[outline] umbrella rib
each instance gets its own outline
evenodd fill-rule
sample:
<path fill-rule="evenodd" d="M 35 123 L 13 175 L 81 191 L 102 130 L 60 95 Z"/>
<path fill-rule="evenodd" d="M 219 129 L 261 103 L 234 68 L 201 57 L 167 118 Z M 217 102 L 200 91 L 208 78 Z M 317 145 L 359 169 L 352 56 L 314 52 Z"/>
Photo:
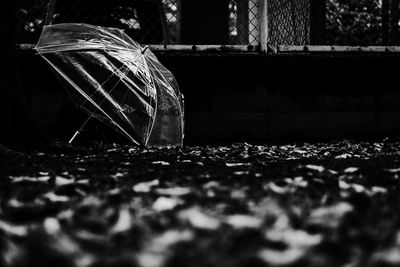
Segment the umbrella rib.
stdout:
<path fill-rule="evenodd" d="M 125 65 L 120 68 L 110 69 L 112 71 L 116 72 L 120 78 L 118 81 L 109 92 L 105 92 L 104 90 L 100 90 L 106 82 L 111 79 L 112 75 L 105 81 L 101 84 L 96 87 L 99 89 L 94 92 L 87 98 L 85 100 L 80 106 L 81 107 L 91 98 L 98 92 L 101 92 L 105 98 L 99 104 L 100 107 L 106 98 L 113 104 L 124 118 L 127 123 L 133 128 L 135 128 L 132 123 L 123 111 L 122 107 L 113 101 L 109 94 L 113 92 L 117 85 L 122 81 L 132 93 L 134 93 L 139 100 L 144 104 L 147 112 L 150 116 L 154 111 L 150 104 L 148 104 L 146 100 L 141 97 L 136 91 L 132 89 L 126 81 L 126 74 L 130 69 Z M 147 132 L 146 143 L 148 139 L 151 130 L 147 129 L 146 132 Z M 97 81 L 90 76 L 85 76 L 92 81 Z M 131 84 L 140 91 L 141 89 L 134 83 Z M 155 122 L 152 120 L 152 124 Z M 151 129 L 153 128 L 148 127 Z"/>
<path fill-rule="evenodd" d="M 101 87 L 110 80 L 113 75 L 110 75 L 110 77 L 106 79 L 103 83 L 98 86 L 97 87 L 97 88 Z M 108 94 L 112 93 L 121 80 L 118 80 L 118 81 L 113 87 L 107 94 Z M 116 72 L 121 71 L 122 73 L 125 71 L 121 70 L 125 68 L 127 69 L 127 67 L 125 65 L 120 68 L 116 68 Z M 89 96 L 91 99 L 97 92 L 98 94 L 99 90 L 97 90 L 90 95 Z M 85 100 L 80 106 L 80 107 L 84 107 L 83 106 L 88 100 L 86 97 Z M 104 101 L 105 99 L 103 99 L 100 103 L 99 105 L 101 105 Z M 107 97 L 105 98 L 108 99 Z M 112 71 L 114 71 L 113 69 Z M 103 94 L 104 96 L 104 93 Z M 121 111 L 121 108 L 120 109 Z"/>
<path fill-rule="evenodd" d="M 149 133 L 150 133 L 146 139 L 146 145 L 147 145 L 154 127 L 155 121 L 156 121 L 155 119 L 157 116 L 158 104 L 158 100 L 156 96 L 155 98 L 155 103 L 154 120 L 153 118 L 152 122 Z M 154 87 L 155 88 L 154 78 L 150 77 L 150 81 Z M 147 61 L 148 60 L 144 60 L 144 64 L 149 70 L 150 71 Z"/>
<path fill-rule="evenodd" d="M 110 75 L 110 77 L 105 80 L 101 85 L 98 85 L 101 87 L 111 79 L 112 75 Z M 110 91 L 109 93 L 111 93 L 116 87 L 120 81 L 118 81 Z M 90 95 L 89 96 L 91 99 L 96 93 L 100 92 L 97 90 Z M 84 99 L 86 100 L 79 106 L 82 107 L 86 103 L 88 99 Z M 100 102 L 100 106 L 104 101 L 105 99 L 104 99 Z M 121 69 L 124 67 L 126 66 L 122 66 Z"/>
<path fill-rule="evenodd" d="M 110 95 L 110 94 L 116 87 L 121 80 L 118 80 L 118 81 L 109 92 L 106 92 L 103 88 L 104 83 L 102 84 L 98 84 L 97 88 L 98 92 L 99 90 L 105 98 L 100 102 L 99 106 L 106 100 L 104 99 L 108 99 L 110 102 L 118 111 L 127 123 L 134 129 L 135 127 L 123 111 L 123 109 Z M 90 75 L 86 75 L 86 76 L 92 83 L 96 84 L 98 82 Z M 115 120 L 108 116 L 113 122 L 115 124 L 117 124 Z M 82 67 L 76 67 L 79 69 Z M 84 73 L 86 72 L 81 72 Z M 83 103 L 81 106 L 82 107 Z"/>
<path fill-rule="evenodd" d="M 146 106 L 146 110 L 150 109 L 151 110 L 153 109 L 149 103 L 136 91 L 131 88 L 130 85 L 133 85 L 137 90 L 141 92 L 141 88 L 135 83 L 128 83 L 129 79 L 127 78 L 126 74 L 129 70 L 128 66 L 125 65 L 120 68 L 109 68 L 109 70 L 114 72 L 118 75 L 120 79 L 110 91 L 109 93 L 111 93 L 115 88 L 118 84 L 118 83 L 122 81 L 128 88 L 131 92 L 135 94 L 136 97 Z M 107 79 L 107 80 L 103 82 L 102 87 L 110 78 L 111 80 L 112 75 Z M 90 95 L 92 97 L 97 91 Z M 145 68 L 148 66 L 144 66 Z"/>
<path fill-rule="evenodd" d="M 70 79 L 56 66 L 49 60 L 45 57 L 44 57 L 47 62 L 65 79 L 83 96 L 86 98 L 90 97 L 78 87 L 80 86 L 77 85 Z M 110 121 L 114 123 L 123 133 L 131 139 L 135 144 L 140 145 L 135 139 L 131 136 L 108 115 L 103 109 L 92 100 L 90 100 L 88 101 L 92 104 L 102 112 L 106 117 L 110 119 Z"/>
<path fill-rule="evenodd" d="M 145 105 L 147 111 L 150 109 L 150 113 L 153 109 L 149 103 L 138 94 L 139 93 L 132 89 L 131 88 L 124 78 L 126 77 L 126 73 L 128 72 L 128 67 L 124 68 L 127 70 L 125 72 L 122 70 L 124 66 L 120 68 L 115 71 L 120 74 L 118 75 L 120 78 L 117 83 L 113 86 L 111 90 L 108 92 L 103 93 L 103 95 L 112 93 L 113 91 L 120 82 L 124 83 L 132 93 L 134 93 L 137 98 Z M 112 75 L 109 78 L 96 88 L 104 87 L 103 86 L 109 79 L 111 79 Z M 97 90 L 94 92 L 89 96 L 90 98 L 98 92 L 100 92 Z M 131 84 L 134 86 L 139 90 L 142 90 L 134 83 Z M 79 106 L 82 107 L 86 103 L 87 99 Z M 99 105 L 101 105 L 105 100 L 104 98 L 100 103 Z M 120 111 L 124 110 L 118 105 Z M 111 101 L 107 96 L 106 99 L 108 99 L 112 102 L 116 102 L 115 101 Z"/>
<path fill-rule="evenodd" d="M 103 86 L 96 81 L 91 75 L 86 75 L 86 77 L 94 84 L 98 83 L 97 90 L 101 92 L 104 97 L 109 100 L 112 105 L 116 108 L 128 123 L 134 128 L 134 127 L 130 121 L 127 117 L 123 112 L 123 108 L 115 101 L 114 100 L 103 88 Z M 120 81 L 118 81 L 111 90 L 110 92 L 114 89 L 115 89 L 119 82 Z M 116 123 L 115 120 L 111 119 L 111 117 L 107 116 L 115 123 Z M 76 66 L 77 69 L 81 69 L 82 70 L 80 66 Z M 103 99 L 103 101 L 99 104 L 101 105 L 105 99 Z M 81 73 L 85 73 L 84 71 Z M 91 102 L 93 101 L 88 100 Z"/>
<path fill-rule="evenodd" d="M 118 76 L 121 78 L 125 78 L 126 77 L 126 73 L 129 71 L 129 67 L 125 65 L 120 68 L 110 69 L 109 70 L 119 74 Z M 136 91 L 132 90 L 129 88 L 141 101 L 147 105 L 149 104 L 143 99 Z M 111 79 L 112 75 L 109 78 L 101 84 L 101 86 L 102 86 Z M 134 83 L 132 83 L 133 86 L 140 91 L 142 90 Z M 115 87 L 110 90 L 110 94 L 115 88 Z M 90 95 L 92 97 L 97 91 Z M 128 85 L 125 81 L 124 84 Z M 118 82 L 115 86 L 120 82 L 118 80 Z M 130 79 L 125 79 L 128 80 Z M 106 63 L 105 65 L 107 65 Z M 124 69 L 126 70 L 123 70 Z"/>
<path fill-rule="evenodd" d="M 36 47 L 36 50 L 41 54 L 48 54 L 58 52 L 62 52 L 77 51 L 81 50 L 85 51 L 90 50 L 97 50 L 101 49 L 110 48 L 107 50 L 124 51 L 128 51 L 126 52 L 132 51 L 132 48 L 123 48 L 116 46 L 111 45 L 107 45 L 107 46 L 103 44 L 102 45 L 96 44 L 87 44 L 83 45 L 76 44 L 72 45 L 67 45 L 63 44 L 57 45 L 50 45 L 46 46 Z"/>
<path fill-rule="evenodd" d="M 135 96 L 139 98 L 138 99 L 146 106 L 146 109 L 150 108 L 153 109 L 149 103 L 144 99 L 143 98 L 139 93 L 138 95 L 138 92 L 132 89 L 126 81 L 126 79 L 122 79 L 122 81 Z M 132 83 L 133 86 L 139 90 L 142 90 L 134 83 Z"/>

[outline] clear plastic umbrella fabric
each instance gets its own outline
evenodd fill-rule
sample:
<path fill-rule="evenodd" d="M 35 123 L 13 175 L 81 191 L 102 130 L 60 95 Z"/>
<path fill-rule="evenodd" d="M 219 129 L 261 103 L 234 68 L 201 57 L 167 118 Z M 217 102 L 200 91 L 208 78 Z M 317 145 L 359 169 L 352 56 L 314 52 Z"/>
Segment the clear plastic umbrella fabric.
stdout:
<path fill-rule="evenodd" d="M 162 147 L 169 146 L 183 146 L 184 114 L 183 96 L 180 92 L 176 81 L 172 73 L 161 64 L 150 50 L 143 47 L 133 40 L 119 29 L 107 28 L 92 25 L 68 23 L 51 25 L 45 27 L 36 47 L 37 52 L 48 62 L 65 83 L 67 91 L 78 106 L 89 115 L 107 124 L 124 135 L 137 145 Z"/>

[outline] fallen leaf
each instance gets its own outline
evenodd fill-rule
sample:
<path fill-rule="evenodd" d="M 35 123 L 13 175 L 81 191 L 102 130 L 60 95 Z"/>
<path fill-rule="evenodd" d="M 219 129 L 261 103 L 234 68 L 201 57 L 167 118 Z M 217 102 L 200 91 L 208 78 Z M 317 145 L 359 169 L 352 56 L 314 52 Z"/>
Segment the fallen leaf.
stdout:
<path fill-rule="evenodd" d="M 325 228 L 331 228 L 333 229 L 337 227 L 345 215 L 353 211 L 353 206 L 345 202 L 341 202 L 331 206 L 318 208 L 312 211 L 308 219 L 308 223 L 314 225 L 319 225 Z"/>
<path fill-rule="evenodd" d="M 245 190 L 241 189 L 234 189 L 236 190 L 232 190 L 230 196 L 233 199 L 246 199 L 246 194 Z"/>
<path fill-rule="evenodd" d="M 51 235 L 53 235 L 59 233 L 61 229 L 60 223 L 59 223 L 58 219 L 54 218 L 46 218 L 44 222 L 44 228 L 47 233 Z"/>
<path fill-rule="evenodd" d="M 275 182 L 270 182 L 264 187 L 268 190 L 272 190 L 271 191 L 277 194 L 285 194 L 289 192 L 290 190 L 288 188 L 279 186 L 274 183 Z"/>
<path fill-rule="evenodd" d="M 161 195 L 177 196 L 181 196 L 186 195 L 190 193 L 191 193 L 191 189 L 187 187 L 174 187 L 170 188 L 160 188 L 156 189 L 156 192 Z"/>
<path fill-rule="evenodd" d="M 352 189 L 356 192 L 359 193 L 367 192 L 368 190 L 363 186 L 359 184 L 353 183 L 348 183 L 344 181 L 340 180 L 342 181 L 339 181 L 339 188 L 343 190 L 347 190 Z"/>
<path fill-rule="evenodd" d="M 359 169 L 356 167 L 348 167 L 350 168 L 346 168 L 344 171 L 344 173 L 354 173 L 358 171 Z"/>
<path fill-rule="evenodd" d="M 353 156 L 351 154 L 345 153 L 340 155 L 339 155 L 334 158 L 337 159 L 345 159 L 350 158 Z"/>
<path fill-rule="evenodd" d="M 203 229 L 209 230 L 213 230 L 217 229 L 220 225 L 220 222 L 216 219 L 207 215 L 203 212 L 197 207 L 192 207 L 194 208 L 187 209 L 180 212 L 178 216 L 181 220 L 188 221 L 193 227 Z"/>
<path fill-rule="evenodd" d="M 186 230 L 182 231 L 174 230 L 170 230 L 153 239 L 150 243 L 144 250 L 143 252 L 138 254 L 138 260 L 140 266 L 153 267 L 159 267 L 163 266 L 170 252 L 169 249 L 172 246 L 180 242 L 187 242 L 193 240 L 193 232 Z"/>
<path fill-rule="evenodd" d="M 65 196 L 61 196 L 57 195 L 53 192 L 49 192 L 44 195 L 45 198 L 53 202 L 67 202 L 71 199 L 69 197 Z"/>
<path fill-rule="evenodd" d="M 232 173 L 235 174 L 233 175 L 240 176 L 247 175 L 251 172 L 247 171 L 236 171 Z"/>
<path fill-rule="evenodd" d="M 302 154 L 306 154 L 307 152 L 308 151 L 297 149 L 296 149 L 292 152 Z"/>
<path fill-rule="evenodd" d="M 378 193 L 384 194 L 388 192 L 389 191 L 385 188 L 376 186 L 373 186 L 371 189 L 373 193 L 377 194 Z"/>
<path fill-rule="evenodd" d="M 119 211 L 118 219 L 114 226 L 112 227 L 111 232 L 116 233 L 124 232 L 130 229 L 132 225 L 132 217 L 130 212 L 129 209 L 125 208 L 121 209 Z"/>
<path fill-rule="evenodd" d="M 275 242 L 279 241 L 284 243 L 291 247 L 306 248 L 314 246 L 319 244 L 322 240 L 322 235 L 318 234 L 310 234 L 305 231 L 301 230 L 294 230 L 290 228 L 282 231 L 277 231 L 273 229 L 266 232 L 266 237 L 267 239 Z"/>
<path fill-rule="evenodd" d="M 75 183 L 74 182 L 74 180 L 72 179 L 67 179 L 60 176 L 57 176 L 55 179 L 55 185 L 57 186 L 61 186 L 71 184 Z"/>
<path fill-rule="evenodd" d="M 245 166 L 249 166 L 252 164 L 250 163 L 226 163 L 226 166 L 229 167 L 238 167 Z"/>
<path fill-rule="evenodd" d="M 127 174 L 126 172 L 120 173 L 122 172 L 117 172 L 116 174 L 112 175 L 111 174 L 111 178 L 116 179 L 125 177 Z"/>
<path fill-rule="evenodd" d="M 174 198 L 160 197 L 153 203 L 153 209 L 157 211 L 165 211 L 174 209 L 177 206 L 182 203 L 182 201 L 178 199 Z"/>
<path fill-rule="evenodd" d="M 205 189 L 217 188 L 221 185 L 216 181 L 211 181 L 206 183 L 203 185 L 204 190 Z"/>
<path fill-rule="evenodd" d="M 348 183 L 344 181 L 340 180 L 339 183 L 339 188 L 343 190 L 347 190 L 351 188 L 351 185 Z"/>
<path fill-rule="evenodd" d="M 309 164 L 310 165 L 306 165 L 305 167 L 311 170 L 317 171 L 320 172 L 322 172 L 326 169 L 322 166 L 321 166 Z"/>
<path fill-rule="evenodd" d="M 386 169 L 387 172 L 395 173 L 399 173 L 400 172 L 400 168 L 395 168 L 393 169 Z"/>
<path fill-rule="evenodd" d="M 232 216 L 228 216 L 226 220 L 227 223 L 235 228 L 258 228 L 261 226 L 262 222 L 263 221 L 259 218 L 253 216 L 245 215 L 230 215 Z"/>
<path fill-rule="evenodd" d="M 34 183 L 39 182 L 40 184 L 40 182 L 44 183 L 50 180 L 50 178 L 51 177 L 47 176 L 36 177 L 22 176 L 17 177 L 11 176 L 9 178 L 12 182 L 13 183 L 30 182 Z"/>
<path fill-rule="evenodd" d="M 290 266 L 298 261 L 305 255 L 305 251 L 297 248 L 293 248 L 295 249 L 288 249 L 281 251 L 280 250 L 264 249 L 259 252 L 258 255 L 261 259 L 267 263 L 272 266 Z"/>
<path fill-rule="evenodd" d="M 0 220 L 0 230 L 1 230 L 5 233 L 12 236 L 24 237 L 25 236 L 28 234 L 28 227 L 26 226 L 20 226 L 16 225 Z"/>
<path fill-rule="evenodd" d="M 159 185 L 159 180 L 156 179 L 156 180 L 145 182 L 139 183 L 134 186 L 133 185 L 133 190 L 138 193 L 146 193 L 150 192 L 152 187 L 155 186 Z"/>
<path fill-rule="evenodd" d="M 168 162 L 164 161 L 156 161 L 152 162 L 152 164 L 157 165 L 167 166 L 172 165 Z"/>

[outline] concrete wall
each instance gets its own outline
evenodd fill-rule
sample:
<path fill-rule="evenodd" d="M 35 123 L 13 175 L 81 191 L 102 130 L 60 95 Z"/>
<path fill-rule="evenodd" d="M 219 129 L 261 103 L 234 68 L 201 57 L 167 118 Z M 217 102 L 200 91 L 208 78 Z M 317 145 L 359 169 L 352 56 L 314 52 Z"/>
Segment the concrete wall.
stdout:
<path fill-rule="evenodd" d="M 159 53 L 158 57 L 175 75 L 185 96 L 186 110 L 186 143 L 213 142 L 245 142 L 327 140 L 337 138 L 374 137 L 400 134 L 400 80 L 397 75 L 400 68 L 400 56 L 395 54 L 311 55 L 277 55 L 271 56 L 236 54 Z M 71 135 L 86 117 L 75 109 L 53 74 L 41 59 L 31 53 L 21 53 L 21 76 L 35 117 L 45 132 L 52 136 L 65 139 Z M 103 138 L 112 136 L 111 132 L 94 123 L 81 138 Z"/>

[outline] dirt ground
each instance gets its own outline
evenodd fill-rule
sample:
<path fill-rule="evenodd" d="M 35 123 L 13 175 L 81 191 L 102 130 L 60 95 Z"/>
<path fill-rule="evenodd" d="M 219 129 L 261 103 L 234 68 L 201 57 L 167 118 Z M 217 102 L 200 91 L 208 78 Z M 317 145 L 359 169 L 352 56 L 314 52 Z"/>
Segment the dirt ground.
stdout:
<path fill-rule="evenodd" d="M 80 148 L 57 144 L 30 152 L 15 152 L 0 146 L 0 266 L 141 266 L 146 267 L 213 266 L 217 267 L 262 266 L 400 266 L 400 140 L 386 139 L 379 142 L 343 142 L 288 145 L 264 145 L 234 144 L 230 146 L 203 146 L 178 149 L 141 149 L 117 145 L 90 145 Z"/>

